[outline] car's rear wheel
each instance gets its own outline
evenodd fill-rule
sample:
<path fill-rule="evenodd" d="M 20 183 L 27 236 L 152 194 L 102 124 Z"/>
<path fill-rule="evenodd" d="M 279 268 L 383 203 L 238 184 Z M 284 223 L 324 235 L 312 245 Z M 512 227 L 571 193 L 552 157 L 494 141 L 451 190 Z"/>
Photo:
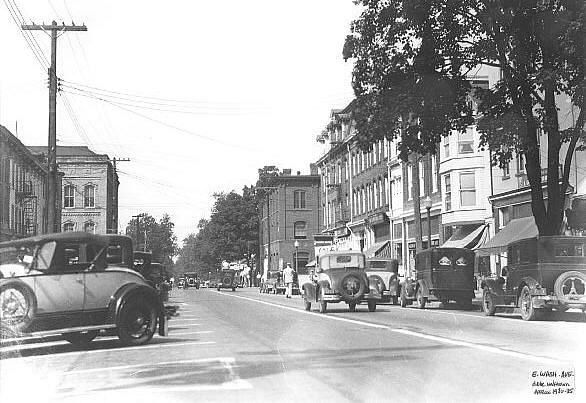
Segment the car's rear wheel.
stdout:
<path fill-rule="evenodd" d="M 427 302 L 427 298 L 423 296 L 423 293 L 421 287 L 419 287 L 416 294 L 417 304 L 418 308 L 420 309 L 424 309 Z"/>
<path fill-rule="evenodd" d="M 36 309 L 36 303 L 33 292 L 27 284 L 17 279 L 8 279 L 0 287 L 0 319 L 3 325 L 15 332 L 19 332 L 26 328 L 32 320 Z"/>
<path fill-rule="evenodd" d="M 521 292 L 519 299 L 519 304 L 521 315 L 523 320 L 530 321 L 538 319 L 538 310 L 533 306 L 531 294 L 528 286 L 524 286 Z"/>
<path fill-rule="evenodd" d="M 492 294 L 488 288 L 484 288 L 483 291 L 483 303 L 482 305 L 484 314 L 487 316 L 494 316 L 496 312 L 496 307 L 493 295 Z"/>
<path fill-rule="evenodd" d="M 375 300 L 368 300 L 368 308 L 369 312 L 374 312 L 376 311 L 376 307 L 377 305 Z"/>
<path fill-rule="evenodd" d="M 351 312 L 355 312 L 356 310 L 356 305 L 358 304 L 354 303 L 350 303 L 348 304 L 349 308 L 350 313 Z"/>
<path fill-rule="evenodd" d="M 151 340 L 155 333 L 157 321 L 157 310 L 150 301 L 142 298 L 135 298 L 125 303 L 121 309 L 118 322 L 118 335 L 120 340 L 127 345 L 141 345 L 146 343 Z"/>
<path fill-rule="evenodd" d="M 63 334 L 63 338 L 70 343 L 76 345 L 84 345 L 89 343 L 98 336 L 99 330 L 93 330 L 91 331 L 81 332 L 69 333 Z"/>

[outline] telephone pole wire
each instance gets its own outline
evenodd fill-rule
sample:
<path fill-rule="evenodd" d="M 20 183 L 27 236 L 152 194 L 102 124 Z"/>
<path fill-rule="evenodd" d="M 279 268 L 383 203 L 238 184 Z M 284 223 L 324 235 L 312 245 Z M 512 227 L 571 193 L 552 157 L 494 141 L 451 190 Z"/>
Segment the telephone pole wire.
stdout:
<path fill-rule="evenodd" d="M 42 24 L 42 25 L 33 24 L 29 25 L 22 25 L 22 30 L 38 30 L 51 33 L 51 64 L 49 70 L 49 119 L 48 150 L 47 154 L 48 160 L 48 189 L 47 212 L 47 231 L 51 233 L 60 231 L 56 226 L 57 221 L 56 212 L 57 202 L 56 198 L 57 192 L 57 161 L 56 156 L 57 152 L 56 137 L 56 106 L 57 84 L 56 65 L 57 55 L 57 39 L 60 34 L 67 31 L 88 31 L 85 25 L 80 26 L 72 25 L 57 25 L 57 21 L 53 21 L 51 25 Z"/>

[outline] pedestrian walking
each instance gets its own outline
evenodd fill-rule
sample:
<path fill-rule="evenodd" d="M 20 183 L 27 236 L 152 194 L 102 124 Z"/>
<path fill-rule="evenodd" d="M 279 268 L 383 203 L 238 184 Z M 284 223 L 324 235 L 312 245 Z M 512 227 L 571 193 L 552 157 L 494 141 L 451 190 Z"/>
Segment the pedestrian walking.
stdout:
<path fill-rule="evenodd" d="M 295 270 L 291 267 L 290 263 L 287 263 L 286 267 L 283 271 L 284 283 L 285 281 L 286 289 L 286 298 L 291 298 L 292 294 L 292 289 L 294 278 Z"/>

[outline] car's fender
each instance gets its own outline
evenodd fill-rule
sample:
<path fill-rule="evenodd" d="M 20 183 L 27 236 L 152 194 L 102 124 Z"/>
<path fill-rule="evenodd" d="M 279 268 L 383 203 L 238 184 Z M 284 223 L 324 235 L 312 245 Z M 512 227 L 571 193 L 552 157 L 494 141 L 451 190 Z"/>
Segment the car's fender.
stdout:
<path fill-rule="evenodd" d="M 399 288 L 399 292 L 402 289 L 406 290 L 405 291 L 405 296 L 408 298 L 413 299 L 415 296 L 415 294 L 417 286 L 417 282 L 414 281 L 408 278 L 407 278 L 400 283 Z"/>
<path fill-rule="evenodd" d="M 422 295 L 425 297 L 429 297 L 429 287 L 426 281 L 422 279 L 423 280 L 418 280 L 417 285 L 417 289 L 421 289 L 422 291 Z"/>
<path fill-rule="evenodd" d="M 480 286 L 482 289 L 487 288 L 493 295 L 498 296 L 504 296 L 505 294 L 504 287 L 503 289 L 504 280 L 501 276 L 500 278 L 494 279 L 494 278 L 482 280 Z"/>
<path fill-rule="evenodd" d="M 158 294 L 152 287 L 142 284 L 131 283 L 123 286 L 118 289 L 111 298 L 108 309 L 108 323 L 117 324 L 120 311 L 126 302 L 127 302 L 134 298 L 139 297 L 144 298 L 151 302 L 157 309 L 157 316 L 164 321 L 164 316 L 165 310 Z"/>
<path fill-rule="evenodd" d="M 394 274 L 390 276 L 388 288 L 392 296 L 399 296 L 400 294 L 400 284 L 399 279 L 397 275 Z"/>
<path fill-rule="evenodd" d="M 531 277 L 524 277 L 519 280 L 519 284 L 516 288 L 517 299 L 520 295 L 522 290 L 525 286 L 529 287 L 531 295 L 543 295 L 544 293 L 539 282 L 535 279 Z"/>

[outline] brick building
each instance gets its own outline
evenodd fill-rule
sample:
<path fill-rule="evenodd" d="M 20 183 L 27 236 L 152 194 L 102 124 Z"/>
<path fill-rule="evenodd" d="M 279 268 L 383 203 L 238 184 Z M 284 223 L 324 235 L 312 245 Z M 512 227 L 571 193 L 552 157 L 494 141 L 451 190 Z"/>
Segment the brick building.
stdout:
<path fill-rule="evenodd" d="M 115 166 L 107 155 L 95 153 L 85 146 L 59 146 L 57 150 L 57 160 L 59 171 L 63 172 L 61 201 L 62 205 L 61 226 L 61 231 L 84 231 L 98 234 L 117 233 L 118 229 L 118 191 L 119 181 Z M 42 154 L 46 152 L 46 147 L 28 147 L 34 154 Z"/>
<path fill-rule="evenodd" d="M 280 175 L 272 179 L 271 186 L 276 188 L 267 191 L 267 196 L 262 204 L 260 230 L 261 234 L 261 252 L 264 270 L 282 270 L 288 262 L 295 268 L 304 268 L 307 263 L 315 258 L 314 253 L 314 242 L 313 235 L 321 231 L 319 216 L 319 186 L 320 178 L 313 166 L 309 175 L 291 175 L 291 170 L 284 169 Z M 298 247 L 294 247 L 297 241 Z"/>
<path fill-rule="evenodd" d="M 47 233 L 47 209 L 46 202 L 47 180 L 47 166 L 24 146 L 20 140 L 4 127 L 0 125 L 0 241 Z"/>

